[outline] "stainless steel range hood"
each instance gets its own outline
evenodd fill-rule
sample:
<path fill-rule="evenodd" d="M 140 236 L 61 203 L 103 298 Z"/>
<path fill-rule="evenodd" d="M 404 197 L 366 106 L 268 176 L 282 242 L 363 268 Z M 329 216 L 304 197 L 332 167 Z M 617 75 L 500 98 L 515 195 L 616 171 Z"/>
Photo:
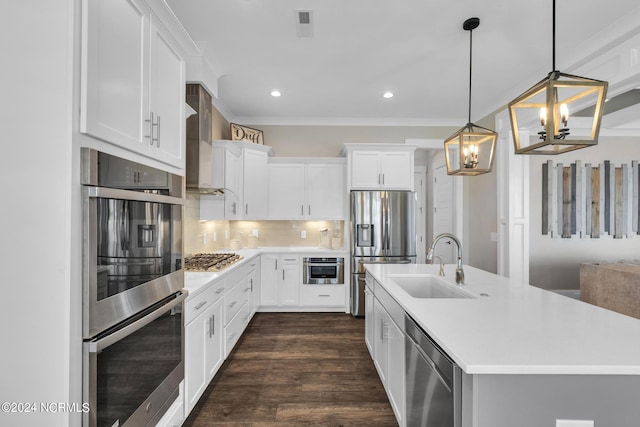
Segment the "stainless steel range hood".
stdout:
<path fill-rule="evenodd" d="M 200 84 L 186 84 L 186 103 L 197 112 L 186 119 L 186 191 L 210 194 L 220 194 L 222 190 L 214 188 L 213 184 L 212 131 L 212 97 Z"/>

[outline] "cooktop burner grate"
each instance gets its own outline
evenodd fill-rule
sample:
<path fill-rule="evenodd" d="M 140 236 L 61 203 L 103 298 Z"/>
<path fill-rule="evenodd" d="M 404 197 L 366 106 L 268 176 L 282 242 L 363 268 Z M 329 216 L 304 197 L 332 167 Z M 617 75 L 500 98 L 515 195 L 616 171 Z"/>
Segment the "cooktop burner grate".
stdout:
<path fill-rule="evenodd" d="M 205 271 L 216 272 L 221 270 L 239 260 L 243 257 L 234 253 L 198 253 L 185 258 L 185 271 Z"/>

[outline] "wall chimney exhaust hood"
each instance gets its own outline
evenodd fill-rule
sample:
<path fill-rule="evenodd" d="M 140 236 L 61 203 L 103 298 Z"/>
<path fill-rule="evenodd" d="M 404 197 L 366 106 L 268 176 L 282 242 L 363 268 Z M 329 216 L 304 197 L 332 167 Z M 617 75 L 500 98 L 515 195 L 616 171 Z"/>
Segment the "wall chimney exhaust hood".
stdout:
<path fill-rule="evenodd" d="M 186 119 L 186 191 L 208 194 L 222 194 L 221 190 L 213 187 L 213 168 L 212 148 L 212 97 L 200 84 L 186 84 L 186 103 L 196 112 Z"/>

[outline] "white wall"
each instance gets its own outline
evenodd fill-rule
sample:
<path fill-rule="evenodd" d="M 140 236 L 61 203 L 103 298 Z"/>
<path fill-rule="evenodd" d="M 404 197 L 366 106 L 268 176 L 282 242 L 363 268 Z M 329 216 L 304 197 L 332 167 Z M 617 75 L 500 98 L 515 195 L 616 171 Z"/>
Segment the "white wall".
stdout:
<path fill-rule="evenodd" d="M 272 126 L 247 124 L 247 125 L 264 131 L 264 144 L 273 147 L 276 156 L 283 157 L 335 157 L 339 155 L 344 143 L 404 143 L 406 139 L 445 139 L 457 129 L 449 127 L 358 126 Z"/>
<path fill-rule="evenodd" d="M 579 160 L 583 162 L 596 164 L 608 159 L 617 166 L 623 163 L 631 164 L 631 160 L 640 160 L 640 138 L 636 137 L 601 137 L 597 146 L 555 156 L 531 156 L 530 165 L 530 284 L 547 289 L 579 289 L 579 264 L 583 262 L 604 261 L 617 261 L 623 259 L 640 259 L 640 236 L 633 236 L 632 238 L 614 239 L 609 235 L 596 239 L 574 237 L 569 239 L 553 238 L 541 234 L 541 196 L 542 164 L 550 159 L 557 163 L 569 164 Z"/>
<path fill-rule="evenodd" d="M 3 64 L 0 81 L 0 131 L 3 153 L 0 157 L 0 173 L 2 177 L 0 220 L 3 225 L 0 258 L 2 264 L 3 308 L 0 313 L 3 330 L 3 346 L 0 367 L 0 393 L 3 402 L 69 403 L 71 270 L 70 264 L 71 242 L 71 121 L 73 0 L 50 0 L 45 2 L 14 2 L 0 14 L 0 38 L 3 42 Z M 0 413 L 0 425 L 29 426 L 69 426 L 68 413 L 43 413 L 38 406 L 38 413 Z"/>

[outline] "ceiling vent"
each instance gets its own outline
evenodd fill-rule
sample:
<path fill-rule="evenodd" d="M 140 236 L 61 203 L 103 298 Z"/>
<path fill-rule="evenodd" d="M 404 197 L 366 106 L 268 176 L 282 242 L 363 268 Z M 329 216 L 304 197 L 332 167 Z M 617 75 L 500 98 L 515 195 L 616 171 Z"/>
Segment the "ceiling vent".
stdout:
<path fill-rule="evenodd" d="M 295 10 L 296 24 L 297 37 L 313 37 L 313 10 Z"/>

